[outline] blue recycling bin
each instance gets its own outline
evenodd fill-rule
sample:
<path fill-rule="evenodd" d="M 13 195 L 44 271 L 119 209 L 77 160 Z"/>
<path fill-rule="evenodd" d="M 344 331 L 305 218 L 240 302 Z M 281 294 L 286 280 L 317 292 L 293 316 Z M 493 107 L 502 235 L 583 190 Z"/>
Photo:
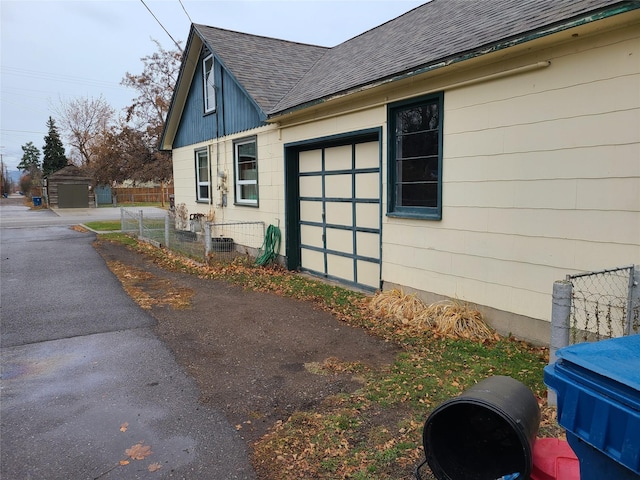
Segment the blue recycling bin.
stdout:
<path fill-rule="evenodd" d="M 640 334 L 592 343 L 584 343 L 568 346 L 557 351 L 557 361 L 544 369 L 544 382 L 557 393 L 558 423 L 566 429 L 567 440 L 579 459 L 581 480 L 600 480 L 604 479 L 633 480 L 640 478 Z"/>
<path fill-rule="evenodd" d="M 42 199 L 43 198 L 34 196 L 33 198 L 32 196 L 32 200 L 34 207 L 37 206 L 41 206 L 42 204 Z"/>

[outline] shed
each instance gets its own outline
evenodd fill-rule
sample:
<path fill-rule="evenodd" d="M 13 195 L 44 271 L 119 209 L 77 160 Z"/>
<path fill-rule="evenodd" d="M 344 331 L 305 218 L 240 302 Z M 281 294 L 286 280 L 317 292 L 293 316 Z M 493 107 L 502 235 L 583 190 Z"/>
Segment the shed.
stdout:
<path fill-rule="evenodd" d="M 91 187 L 92 183 L 92 178 L 88 176 L 80 169 L 74 165 L 69 165 L 61 169 L 46 177 L 46 195 L 49 206 L 55 208 L 84 208 L 95 207 L 95 197 Z"/>

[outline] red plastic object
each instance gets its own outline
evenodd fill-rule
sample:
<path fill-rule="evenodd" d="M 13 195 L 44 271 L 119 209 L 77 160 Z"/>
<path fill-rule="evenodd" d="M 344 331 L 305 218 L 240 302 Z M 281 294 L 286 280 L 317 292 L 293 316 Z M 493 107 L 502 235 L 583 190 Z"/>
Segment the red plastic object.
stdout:
<path fill-rule="evenodd" d="M 567 441 L 554 438 L 537 438 L 534 444 L 532 456 L 533 456 L 533 462 L 532 471 L 530 477 L 531 480 L 580 480 L 580 465 L 579 460 Z"/>

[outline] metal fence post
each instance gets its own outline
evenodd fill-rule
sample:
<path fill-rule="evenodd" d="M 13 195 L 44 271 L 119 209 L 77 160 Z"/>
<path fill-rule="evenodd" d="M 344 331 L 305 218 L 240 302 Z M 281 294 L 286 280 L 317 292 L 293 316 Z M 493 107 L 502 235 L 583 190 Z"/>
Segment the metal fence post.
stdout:
<path fill-rule="evenodd" d="M 629 283 L 629 289 L 627 299 L 627 304 L 625 324 L 625 335 L 636 334 L 640 334 L 640 266 L 636 265 L 631 268 Z"/>
<path fill-rule="evenodd" d="M 139 237 L 144 238 L 143 221 L 143 210 L 139 210 L 139 216 L 138 220 L 139 224 Z"/>
<path fill-rule="evenodd" d="M 211 225 L 208 221 L 205 221 L 204 224 L 205 249 L 205 260 L 207 256 L 208 256 L 212 249 Z"/>
<path fill-rule="evenodd" d="M 125 232 L 125 215 L 124 208 L 121 207 L 120 209 L 121 225 L 121 231 Z"/>
<path fill-rule="evenodd" d="M 570 335 L 570 324 L 572 291 L 572 285 L 570 281 L 554 281 L 552 299 L 551 328 L 551 332 L 549 356 L 550 356 L 549 363 L 552 364 L 556 362 L 556 351 L 559 349 L 569 345 Z M 557 400 L 556 393 L 550 389 L 548 391 L 548 404 L 552 406 L 557 405 Z"/>
<path fill-rule="evenodd" d="M 168 213 L 165 216 L 164 229 L 165 245 L 168 249 L 169 248 L 170 240 L 170 217 Z"/>

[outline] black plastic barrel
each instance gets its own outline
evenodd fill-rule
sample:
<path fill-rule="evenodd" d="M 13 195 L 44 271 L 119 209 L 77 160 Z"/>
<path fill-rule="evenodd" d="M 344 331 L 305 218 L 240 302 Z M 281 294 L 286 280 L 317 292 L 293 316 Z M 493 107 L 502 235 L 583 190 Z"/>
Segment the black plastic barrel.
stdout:
<path fill-rule="evenodd" d="M 540 411 L 536 398 L 528 387 L 513 378 L 505 376 L 496 376 L 485 379 L 467 390 L 459 396 L 443 403 L 434 410 L 425 422 L 423 434 L 423 444 L 427 463 L 438 480 L 493 480 L 516 473 L 520 479 L 528 479 L 532 468 L 532 451 L 540 421 Z"/>

